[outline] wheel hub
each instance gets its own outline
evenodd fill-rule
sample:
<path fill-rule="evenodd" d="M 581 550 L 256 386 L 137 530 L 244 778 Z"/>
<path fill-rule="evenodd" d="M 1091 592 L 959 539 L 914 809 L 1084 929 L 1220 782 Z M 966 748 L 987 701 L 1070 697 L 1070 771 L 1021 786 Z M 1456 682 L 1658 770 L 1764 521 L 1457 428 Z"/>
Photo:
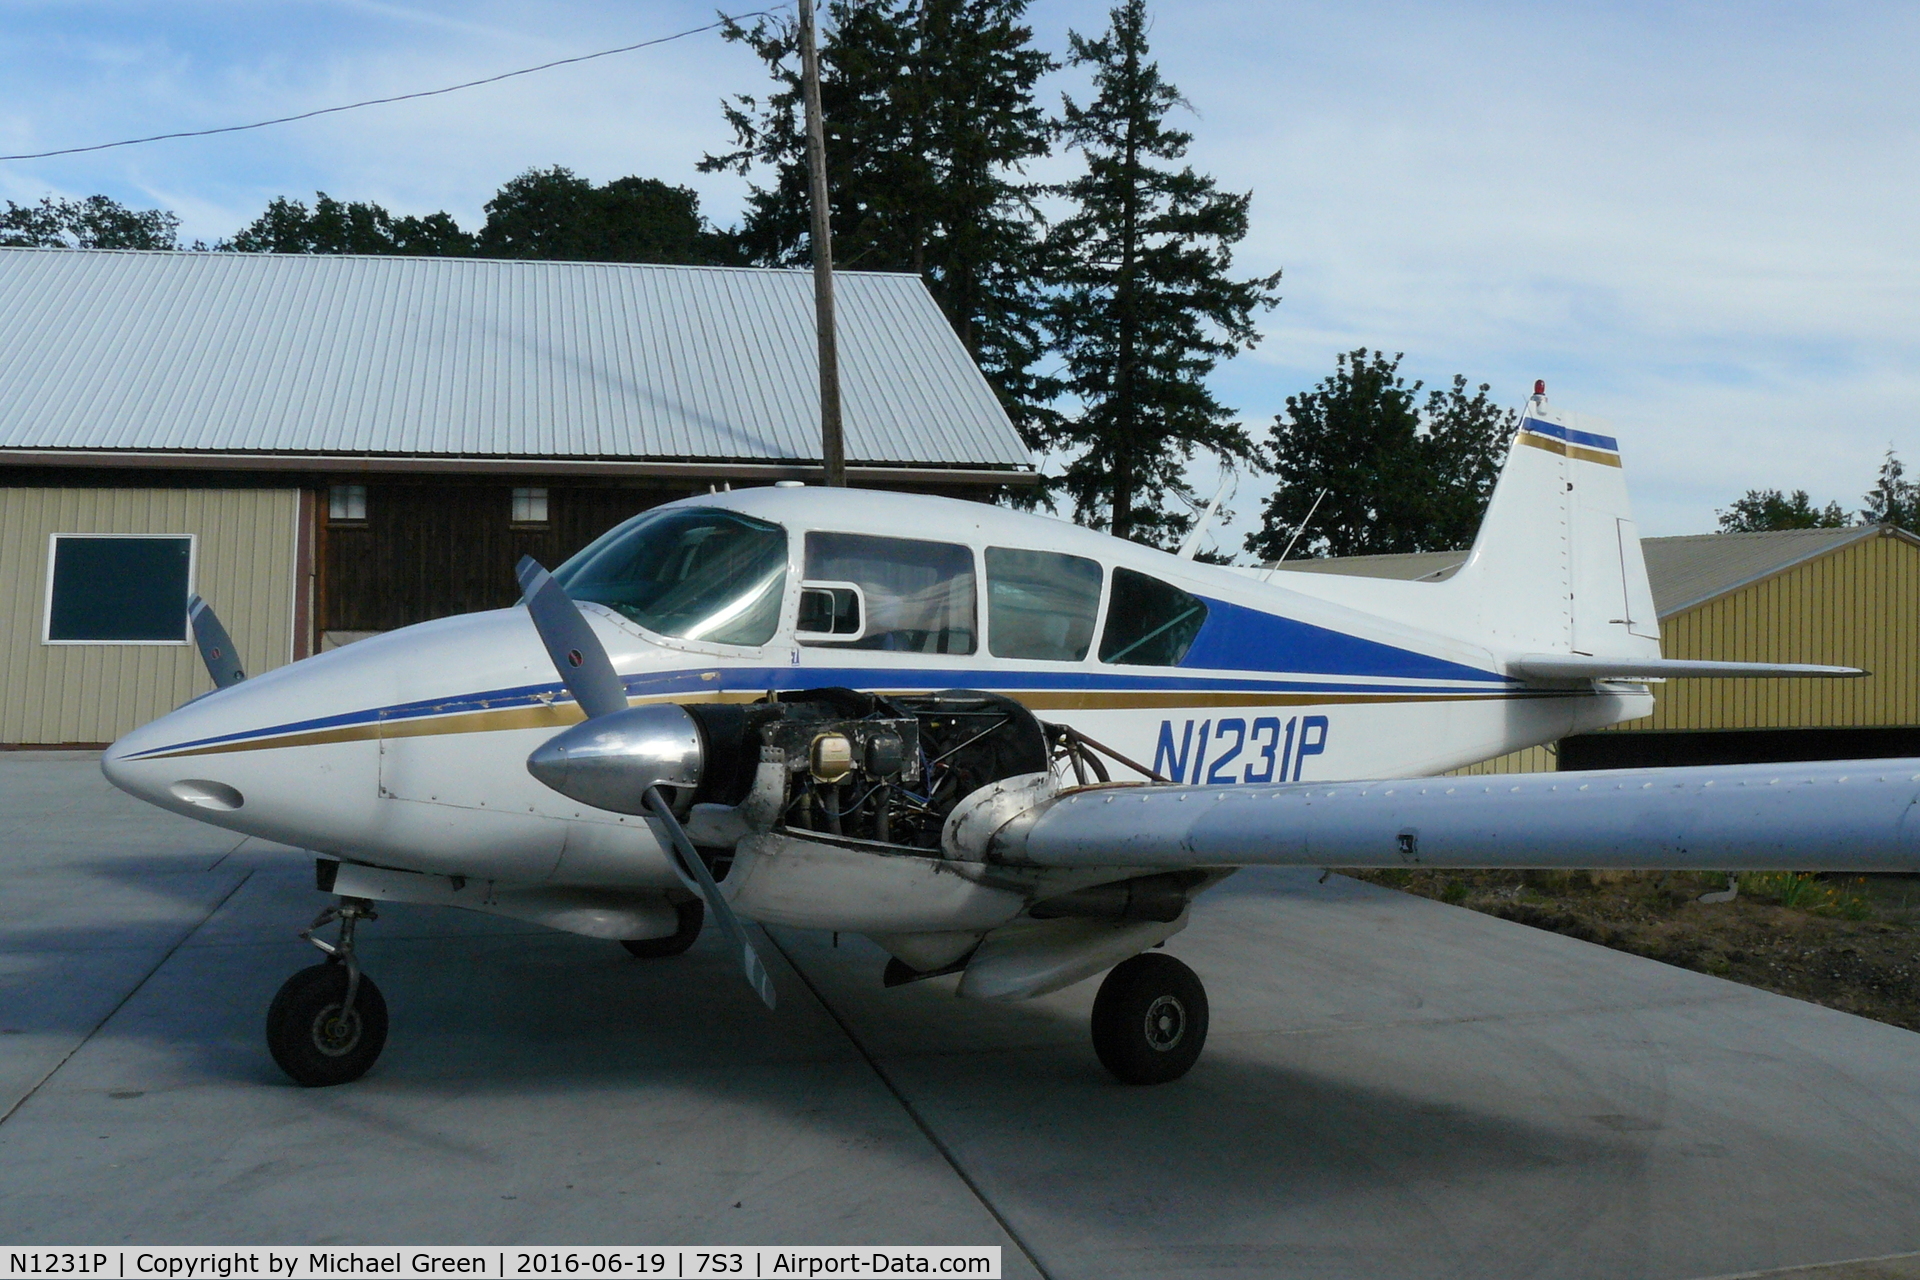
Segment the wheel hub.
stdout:
<path fill-rule="evenodd" d="M 1185 1005 L 1174 995 L 1161 995 L 1150 1004 L 1145 1014 L 1144 1027 L 1146 1041 L 1155 1051 L 1166 1052 L 1176 1048 L 1185 1034 L 1188 1020 Z"/>
<path fill-rule="evenodd" d="M 333 1003 L 322 1008 L 316 1015 L 312 1024 L 312 1043 L 319 1052 L 328 1057 L 342 1057 L 352 1052 L 361 1039 L 362 1029 L 361 1019 L 357 1011 L 342 1011 L 341 1004 Z"/>

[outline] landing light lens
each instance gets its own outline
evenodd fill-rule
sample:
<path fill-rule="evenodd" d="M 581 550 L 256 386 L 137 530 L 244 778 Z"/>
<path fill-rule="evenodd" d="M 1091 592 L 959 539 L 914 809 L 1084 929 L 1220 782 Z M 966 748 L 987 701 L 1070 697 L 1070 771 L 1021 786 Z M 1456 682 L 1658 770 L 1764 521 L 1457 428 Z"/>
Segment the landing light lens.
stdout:
<path fill-rule="evenodd" d="M 200 779 L 186 779 L 174 783 L 167 789 L 175 799 L 202 808 L 223 811 L 237 810 L 243 806 L 244 800 L 242 793 L 232 786 L 217 781 Z"/>

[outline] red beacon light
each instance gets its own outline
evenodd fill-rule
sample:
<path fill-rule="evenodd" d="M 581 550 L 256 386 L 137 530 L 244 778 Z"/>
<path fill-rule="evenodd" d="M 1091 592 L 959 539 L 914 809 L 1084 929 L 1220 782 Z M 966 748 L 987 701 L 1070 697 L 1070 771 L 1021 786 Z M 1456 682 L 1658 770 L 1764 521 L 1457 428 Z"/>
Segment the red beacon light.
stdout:
<path fill-rule="evenodd" d="M 1534 385 L 1534 390 L 1533 394 L 1536 396 L 1544 396 L 1546 393 L 1546 385 L 1543 379 L 1537 379 Z"/>

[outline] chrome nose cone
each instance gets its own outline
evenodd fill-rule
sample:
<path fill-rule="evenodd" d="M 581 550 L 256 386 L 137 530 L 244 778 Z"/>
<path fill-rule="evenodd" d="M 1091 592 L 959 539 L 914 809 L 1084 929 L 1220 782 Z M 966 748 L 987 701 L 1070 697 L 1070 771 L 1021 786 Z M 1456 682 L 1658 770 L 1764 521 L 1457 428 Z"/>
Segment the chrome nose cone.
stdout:
<path fill-rule="evenodd" d="M 698 727 L 687 711 L 675 704 L 649 704 L 594 717 L 547 740 L 528 757 L 527 768 L 536 779 L 561 794 L 592 807 L 627 814 L 645 814 L 644 793 L 651 786 L 695 787 L 700 783 L 705 753 Z"/>

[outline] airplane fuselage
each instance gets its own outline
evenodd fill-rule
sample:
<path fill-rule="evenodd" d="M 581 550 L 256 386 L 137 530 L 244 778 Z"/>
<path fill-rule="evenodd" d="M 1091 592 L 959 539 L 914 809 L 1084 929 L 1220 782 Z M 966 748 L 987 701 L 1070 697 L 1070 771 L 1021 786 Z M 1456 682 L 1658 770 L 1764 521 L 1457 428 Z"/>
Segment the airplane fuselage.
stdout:
<path fill-rule="evenodd" d="M 766 588 L 770 635 L 752 644 L 659 632 L 609 604 L 582 604 L 634 702 L 754 702 L 782 692 L 830 687 L 904 693 L 960 688 L 1002 693 L 1178 781 L 1231 785 L 1429 774 L 1647 713 L 1650 699 L 1638 686 L 1543 689 L 1505 675 L 1500 654 L 1433 629 L 1376 616 L 1054 520 L 972 503 L 886 493 L 774 488 L 688 499 L 653 512 L 726 512 L 780 532 L 786 559 Z M 104 764 L 115 783 L 152 802 L 230 829 L 379 866 L 521 883 L 646 889 L 677 885 L 653 822 L 584 806 L 538 783 L 524 768 L 529 751 L 579 718 L 522 607 L 426 622 L 331 651 L 198 699 L 115 743 Z M 933 590 L 948 625 L 937 642 L 904 626 L 880 636 L 889 647 L 798 635 L 804 582 L 818 581 L 823 555 L 837 574 L 865 573 L 869 628 L 887 626 L 885 611 L 923 609 Z M 1145 650 L 1122 652 L 1109 639 L 1164 597 L 1198 602 L 1204 616 L 1177 654 L 1150 635 Z M 1054 588 L 1033 563 L 1078 572 L 1079 603 L 1021 597 Z M 1087 614 L 1079 635 L 1039 635 L 1047 611 Z M 885 564 L 887 549 L 904 544 L 902 564 Z"/>

